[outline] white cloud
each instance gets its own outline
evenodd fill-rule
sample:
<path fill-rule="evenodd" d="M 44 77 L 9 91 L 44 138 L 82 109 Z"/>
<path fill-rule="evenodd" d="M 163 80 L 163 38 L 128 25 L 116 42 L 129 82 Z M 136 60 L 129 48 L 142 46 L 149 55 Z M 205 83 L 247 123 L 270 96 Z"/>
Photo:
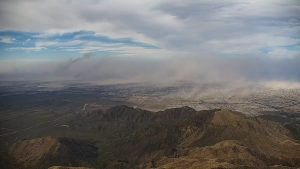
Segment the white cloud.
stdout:
<path fill-rule="evenodd" d="M 203 44 L 206 47 L 218 52 L 230 54 L 256 54 L 263 48 L 276 48 L 284 46 L 289 46 L 296 45 L 300 43 L 300 39 L 290 38 L 292 37 L 278 36 L 272 35 L 268 33 L 264 33 L 266 34 L 259 34 L 250 36 L 246 36 L 238 38 L 225 39 L 215 40 L 208 41 Z M 283 59 L 286 56 L 282 56 Z M 278 55 L 283 53 L 278 53 Z"/>
<path fill-rule="evenodd" d="M 288 50 L 284 48 L 277 48 L 273 50 L 272 50 L 269 52 L 268 52 L 267 56 L 273 59 L 292 59 L 297 57 L 300 58 L 300 51 L 292 50 Z"/>
<path fill-rule="evenodd" d="M 54 41 L 47 40 L 43 41 L 37 41 L 35 44 L 36 47 L 42 47 L 46 48 L 51 47 L 61 47 L 74 46 L 82 44 L 83 42 L 79 40 L 72 40 L 64 42 L 60 41 Z"/>
<path fill-rule="evenodd" d="M 38 46 L 36 47 L 16 47 L 8 48 L 8 50 L 13 51 L 15 51 L 20 50 L 28 52 L 35 52 L 40 51 L 45 49 L 47 48 Z"/>
<path fill-rule="evenodd" d="M 10 44 L 14 43 L 15 39 L 11 37 L 5 36 L 0 36 L 0 43 L 3 43 Z"/>
<path fill-rule="evenodd" d="M 140 1 L 134 0 L 124 1 L 120 0 L 100 1 L 49 0 L 39 1 L 35 0 L 25 1 L 16 0 L 18 1 L 1 1 L 0 29 L 5 30 L 15 30 L 45 32 L 45 35 L 49 34 L 75 31 L 80 30 L 89 30 L 94 31 L 98 34 L 105 35 L 112 37 L 129 37 L 165 48 L 184 50 L 189 51 L 193 49 L 198 49 L 202 42 L 215 40 L 244 38 L 244 36 L 259 36 L 266 33 L 267 35 L 271 32 L 276 36 L 287 36 L 292 31 L 299 31 L 300 27 L 295 27 L 287 33 L 282 34 L 282 30 L 288 30 L 290 21 L 294 19 L 293 23 L 299 23 L 298 13 L 300 4 L 293 0 L 268 0 L 264 1 L 250 0 L 228 0 L 220 2 L 203 0 L 202 1 L 190 0 L 177 0 L 173 1 L 167 0 L 162 1 L 154 0 L 146 0 Z M 278 22 L 281 25 L 275 26 L 271 25 Z"/>
<path fill-rule="evenodd" d="M 106 36 L 112 38 L 129 38 L 159 47 L 161 49 L 146 49 L 126 45 L 76 41 L 63 42 L 55 41 L 37 41 L 34 47 L 26 48 L 27 47 L 10 48 L 10 50 L 38 51 L 52 47 L 56 47 L 61 50 L 82 53 L 86 53 L 98 51 L 113 51 L 115 55 L 128 57 L 133 56 L 137 57 L 169 59 L 164 67 L 172 67 L 172 71 L 159 69 L 162 73 L 175 71 L 174 76 L 179 79 L 187 77 L 194 79 L 210 76 L 214 79 L 232 76 L 236 77 L 240 76 L 251 79 L 260 78 L 272 78 L 282 76 L 289 78 L 300 79 L 297 74 L 300 70 L 295 66 L 299 61 L 299 49 L 291 50 L 281 46 L 294 46 L 299 45 L 300 20 L 300 3 L 296 0 L 227 0 L 223 1 L 197 0 L 130 0 L 126 1 L 120 0 L 101 1 L 89 0 L 85 1 L 65 0 L 31 0 L 27 1 L 17 0 L 5 0 L 0 2 L 0 30 L 12 30 L 19 31 L 42 32 L 37 38 L 47 38 L 56 34 L 85 30 L 93 31 L 97 35 Z M 94 63 L 86 61 L 85 67 L 93 67 Z M 270 48 L 270 51 L 264 53 L 259 50 Z M 239 56 L 234 59 L 227 56 Z M 144 67 L 148 62 L 141 62 Z M 81 47 L 74 47 L 80 43 Z"/>

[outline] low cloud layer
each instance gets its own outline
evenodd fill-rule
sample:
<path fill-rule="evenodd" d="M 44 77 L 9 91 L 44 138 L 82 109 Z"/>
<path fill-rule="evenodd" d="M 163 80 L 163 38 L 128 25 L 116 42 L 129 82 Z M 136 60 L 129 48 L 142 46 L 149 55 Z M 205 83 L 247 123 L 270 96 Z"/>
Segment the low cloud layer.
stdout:
<path fill-rule="evenodd" d="M 232 83 L 253 82 L 276 81 L 285 81 L 300 82 L 299 71 L 300 59 L 286 60 L 277 60 L 257 58 L 255 60 L 252 58 L 231 58 L 221 59 L 186 57 L 182 58 L 178 57 L 172 58 L 147 58 L 125 57 L 99 57 L 94 54 L 85 54 L 81 57 L 67 60 L 37 59 L 31 60 L 13 59 L 13 65 L 11 59 L 2 61 L 3 66 L 1 66 L 0 71 L 4 73 L 0 76 L 4 80 L 44 80 L 48 81 L 59 80 L 72 80 L 84 82 L 95 82 L 100 84 L 117 83 L 136 83 L 169 84 L 180 82 L 197 83 L 201 84 L 210 83 Z"/>
<path fill-rule="evenodd" d="M 2 79 L 43 80 L 65 80 L 100 81 L 104 83 L 149 82 L 171 83 L 175 81 L 202 82 L 247 81 L 287 81 L 300 82 L 300 16 L 300 3 L 296 0 L 228 0 L 224 1 L 168 0 L 161 1 L 151 0 L 140 1 L 136 0 L 124 1 L 117 0 L 101 1 L 46 0 L 42 1 L 33 0 L 25 1 L 17 0 L 13 1 L 5 0 L 0 2 L 0 75 Z"/>

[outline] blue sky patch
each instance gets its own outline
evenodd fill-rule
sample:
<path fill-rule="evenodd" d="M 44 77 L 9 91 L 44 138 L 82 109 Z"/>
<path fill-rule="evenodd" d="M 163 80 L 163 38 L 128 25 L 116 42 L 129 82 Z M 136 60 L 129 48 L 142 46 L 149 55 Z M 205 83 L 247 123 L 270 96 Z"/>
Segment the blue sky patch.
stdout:
<path fill-rule="evenodd" d="M 36 57 L 34 56 L 43 57 L 52 57 L 69 56 L 76 57 L 82 55 L 82 53 L 97 53 L 103 55 L 110 55 L 113 53 L 121 53 L 128 48 L 156 49 L 160 48 L 152 44 L 140 41 L 130 38 L 113 38 L 103 35 L 99 35 L 94 32 L 90 31 L 83 31 L 73 32 L 61 34 L 52 34 L 36 33 L 24 32 L 6 31 L 2 31 L 0 34 L 0 57 L 20 57 L 27 56 Z"/>

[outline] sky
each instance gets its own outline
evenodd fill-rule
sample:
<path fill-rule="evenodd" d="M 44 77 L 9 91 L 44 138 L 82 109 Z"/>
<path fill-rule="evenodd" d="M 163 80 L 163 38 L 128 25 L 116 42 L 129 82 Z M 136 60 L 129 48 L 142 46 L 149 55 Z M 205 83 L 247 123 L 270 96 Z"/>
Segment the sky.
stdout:
<path fill-rule="evenodd" d="M 0 0 L 0 79 L 5 80 L 66 80 L 95 81 L 106 83 L 155 82 L 172 83 L 178 81 L 197 82 L 201 83 L 235 81 L 266 82 L 283 81 L 296 83 L 300 82 L 300 0 L 292 0 L 194 0 L 88 0 L 84 1 L 72 0 Z"/>

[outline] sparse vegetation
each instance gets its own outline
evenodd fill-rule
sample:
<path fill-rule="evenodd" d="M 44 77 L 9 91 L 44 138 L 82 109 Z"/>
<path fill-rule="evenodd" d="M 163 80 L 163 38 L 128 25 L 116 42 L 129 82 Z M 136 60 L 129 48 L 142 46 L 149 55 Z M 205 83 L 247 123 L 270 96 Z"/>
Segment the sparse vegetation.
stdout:
<path fill-rule="evenodd" d="M 70 127 L 65 131 L 64 135 L 70 138 L 83 139 L 89 141 L 77 141 L 73 139 L 48 137 L 23 141 L 13 144 L 10 149 L 10 154 L 16 163 L 27 168 L 43 168 L 55 165 L 84 166 L 88 167 L 113 169 L 114 168 L 175 168 L 265 168 L 277 165 L 281 165 L 291 167 L 296 167 L 300 165 L 300 146 L 293 138 L 289 137 L 290 131 L 275 122 L 265 120 L 259 117 L 248 117 L 240 113 L 224 110 L 197 111 L 188 107 L 169 109 L 158 112 L 153 112 L 125 106 L 117 106 L 104 111 L 95 111 L 87 115 L 78 114 L 69 119 L 68 123 Z M 50 131 L 54 135 L 60 135 L 61 131 Z"/>

